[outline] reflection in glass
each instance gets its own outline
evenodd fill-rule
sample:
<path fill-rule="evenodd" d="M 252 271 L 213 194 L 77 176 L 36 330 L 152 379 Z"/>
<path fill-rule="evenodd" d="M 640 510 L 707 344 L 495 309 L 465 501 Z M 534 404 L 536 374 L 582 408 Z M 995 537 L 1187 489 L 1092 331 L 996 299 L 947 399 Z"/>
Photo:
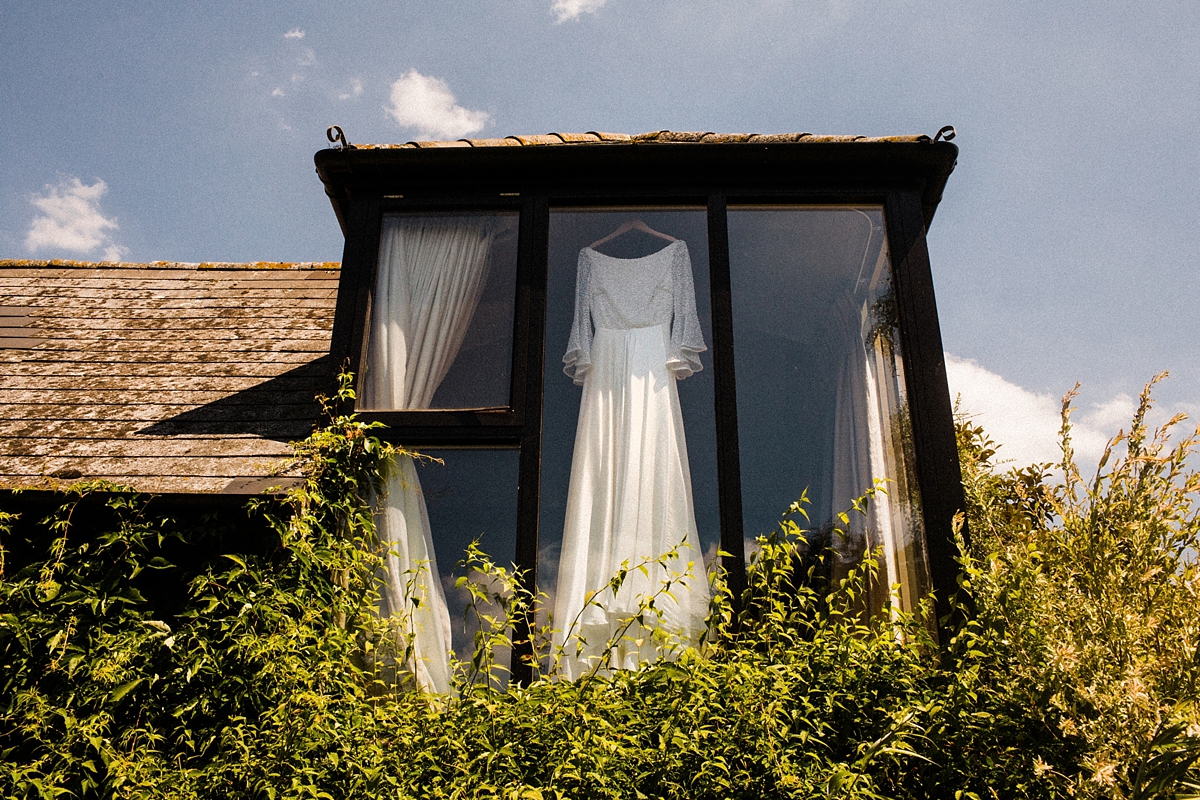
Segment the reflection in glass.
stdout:
<path fill-rule="evenodd" d="M 465 212 L 438 214 L 391 214 L 384 216 L 360 388 L 360 409 L 383 410 L 505 407 L 509 405 L 513 320 L 515 294 L 517 213 Z"/>
<path fill-rule="evenodd" d="M 865 602 L 873 612 L 884 607 L 892 591 L 899 609 L 913 609 L 929 585 L 919 500 L 912 472 L 912 445 L 882 212 L 880 208 L 731 207 L 728 214 L 736 363 L 739 445 L 745 533 L 750 537 L 775 529 L 781 512 L 807 491 L 811 521 L 810 547 L 830 550 L 825 578 L 835 582 L 861 561 L 867 548 L 879 548 L 879 578 Z M 855 500 L 877 485 L 881 488 L 866 503 L 866 515 L 851 510 Z M 842 523 L 838 514 L 849 511 L 849 523 Z"/>
<path fill-rule="evenodd" d="M 445 591 L 451 624 L 452 650 L 459 661 L 470 662 L 478 621 L 467 611 L 472 598 L 466 588 L 456 588 L 457 578 L 465 577 L 472 581 L 486 580 L 477 572 L 466 572 L 460 564 L 469 544 L 477 540 L 480 549 L 497 565 L 511 568 L 515 558 L 519 450 L 423 450 L 422 452 L 443 462 L 424 462 L 419 466 L 442 586 Z M 495 663 L 508 667 L 509 653 L 495 653 Z M 480 609 L 498 616 L 496 608 Z"/>
<path fill-rule="evenodd" d="M 389 475 L 377 520 L 379 537 L 389 544 L 384 602 L 384 613 L 406 612 L 413 657 L 408 666 L 423 689 L 446 693 L 453 678 L 452 658 L 462 663 L 470 663 L 480 622 L 471 610 L 470 589 L 457 587 L 458 578 L 487 583 L 487 577 L 462 565 L 469 543 L 478 541 L 480 549 L 500 566 L 511 567 L 515 556 L 518 456 L 517 450 L 428 450 L 425 454 L 440 461 L 402 459 Z M 507 647 L 493 651 L 494 663 L 504 668 L 499 672 L 500 684 L 506 683 L 510 653 Z M 496 608 L 479 606 L 478 611 L 498 616 Z"/>
<path fill-rule="evenodd" d="M 698 642 L 709 606 L 703 551 L 717 540 L 715 508 L 695 508 L 693 485 L 715 477 L 711 371 L 702 371 L 708 326 L 706 220 L 704 211 L 620 210 L 558 211 L 551 216 L 549 297 L 543 457 L 542 545 L 547 569 L 541 573 L 540 588 L 552 596 L 559 673 L 571 679 L 599 667 L 627 668 Z M 617 591 L 597 594 L 622 567 L 637 565 Z M 654 607 L 641 623 L 631 624 L 654 594 Z M 550 354 L 565 353 L 561 372 Z M 669 596 L 661 592 L 666 581 L 674 581 Z M 707 536 L 698 534 L 698 519 Z"/>

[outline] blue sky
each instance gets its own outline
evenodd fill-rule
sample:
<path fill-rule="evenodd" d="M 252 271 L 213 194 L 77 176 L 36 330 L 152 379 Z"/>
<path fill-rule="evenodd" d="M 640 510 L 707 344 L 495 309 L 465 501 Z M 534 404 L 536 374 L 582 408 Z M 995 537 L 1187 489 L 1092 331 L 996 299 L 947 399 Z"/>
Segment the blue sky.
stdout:
<path fill-rule="evenodd" d="M 1014 458 L 1043 454 L 1058 395 L 1082 380 L 1081 434 L 1115 431 L 1141 385 L 1159 369 L 1173 372 L 1157 393 L 1164 410 L 1200 411 L 1200 259 L 1200 156 L 1191 139 L 1200 126 L 1200 9 L 1196 3 L 862 2 L 856 0 L 647 2 L 643 0 L 502 0 L 448 3 L 357 0 L 353 3 L 4 3 L 0 9 L 0 118 L 8 146 L 0 165 L 0 258 L 117 256 L 125 260 L 339 260 L 342 237 L 311 164 L 328 124 L 341 124 L 352 141 L 404 141 L 429 132 L 476 129 L 479 135 L 599 130 L 633 133 L 657 129 L 881 134 L 934 132 L 945 123 L 957 126 L 961 157 L 929 237 L 953 387 L 1007 443 Z"/>

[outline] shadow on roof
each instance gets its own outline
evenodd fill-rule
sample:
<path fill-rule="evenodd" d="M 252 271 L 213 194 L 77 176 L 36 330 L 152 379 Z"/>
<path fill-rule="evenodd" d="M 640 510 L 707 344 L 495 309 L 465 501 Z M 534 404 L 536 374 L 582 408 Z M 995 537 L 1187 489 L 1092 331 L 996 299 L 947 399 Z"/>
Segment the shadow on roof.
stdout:
<path fill-rule="evenodd" d="M 195 436 L 248 435 L 284 442 L 302 439 L 308 436 L 321 418 L 321 407 L 315 398 L 318 393 L 330 391 L 332 370 L 329 356 L 323 356 L 259 384 L 153 424 L 138 431 L 138 435 L 171 436 Z"/>

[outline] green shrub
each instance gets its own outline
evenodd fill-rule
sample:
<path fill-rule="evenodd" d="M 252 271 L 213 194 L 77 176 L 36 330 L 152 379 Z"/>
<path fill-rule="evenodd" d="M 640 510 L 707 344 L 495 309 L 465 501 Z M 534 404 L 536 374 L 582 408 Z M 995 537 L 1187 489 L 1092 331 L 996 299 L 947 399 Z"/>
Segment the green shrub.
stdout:
<path fill-rule="evenodd" d="M 1193 768 L 1200 755 L 1200 711 L 1197 681 L 1200 677 L 1200 574 L 1196 560 L 1200 547 L 1200 517 L 1195 502 L 1200 476 L 1187 465 L 1197 435 L 1169 440 L 1184 418 L 1180 415 L 1153 432 L 1146 425 L 1152 382 L 1145 389 L 1129 431 L 1118 433 L 1104 453 L 1094 478 L 1085 482 L 1075 461 L 1070 436 L 1071 391 L 1063 400 L 1061 479 L 1047 480 L 1050 465 L 1036 465 L 999 474 L 990 465 L 996 449 L 980 428 L 964 421 L 958 427 L 973 542 L 965 567 L 977 610 L 971 634 L 986 637 L 1013 677 L 1063 736 L 1078 743 L 1080 757 L 1072 788 L 1080 796 L 1140 798 L 1190 796 L 1200 791 L 1200 774 Z"/>
<path fill-rule="evenodd" d="M 111 485 L 81 484 L 64 495 L 61 508 L 30 535 L 7 516 L 0 560 L 0 797 L 582 797 L 909 798 L 1184 797 L 1197 783 L 1197 521 L 1193 502 L 1200 479 L 1186 468 L 1191 437 L 1173 445 L 1144 429 L 1147 394 L 1130 433 L 1119 438 L 1126 451 L 1084 486 L 1066 443 L 1066 481 L 1052 482 L 1045 467 L 997 472 L 994 447 L 977 426 L 958 425 L 972 543 L 962 554 L 962 596 L 964 624 L 935 643 L 926 611 L 864 620 L 858 599 L 878 573 L 872 560 L 831 588 L 803 542 L 803 504 L 795 504 L 775 535 L 763 539 L 737 604 L 719 581 L 707 643 L 677 660 L 570 682 L 542 679 L 502 691 L 468 676 L 494 671 L 489 648 L 538 603 L 516 576 L 472 550 L 473 565 L 495 578 L 476 608 L 496 601 L 504 614 L 482 622 L 477 653 L 453 697 L 430 697 L 408 688 L 403 637 L 376 613 L 380 556 L 369 505 L 383 464 L 395 452 L 353 418 L 339 416 L 295 449 L 307 481 L 280 500 L 262 499 L 249 510 L 263 531 L 261 544 L 231 551 L 214 518 L 187 524 L 157 516 L 146 499 Z"/>

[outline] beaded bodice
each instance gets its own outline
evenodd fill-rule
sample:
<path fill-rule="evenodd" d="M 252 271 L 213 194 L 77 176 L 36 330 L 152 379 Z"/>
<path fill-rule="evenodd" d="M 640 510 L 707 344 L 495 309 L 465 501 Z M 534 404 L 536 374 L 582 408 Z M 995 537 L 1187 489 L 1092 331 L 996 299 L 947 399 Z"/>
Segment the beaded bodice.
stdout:
<path fill-rule="evenodd" d="M 683 244 L 678 241 L 659 251 L 639 258 L 615 258 L 588 248 L 583 251 L 591 262 L 591 293 L 590 302 L 592 321 L 596 328 L 613 329 L 628 329 L 654 326 L 671 322 L 673 313 L 672 266 L 669 250 Z"/>
<path fill-rule="evenodd" d="M 677 379 L 685 378 L 702 368 L 698 354 L 706 349 L 696 309 L 692 267 L 687 245 L 683 240 L 678 240 L 645 257 L 627 259 L 608 256 L 589 248 L 580 250 L 578 265 L 575 315 L 564 363 L 564 372 L 582 385 L 591 364 L 591 347 L 595 329 L 630 330 L 670 324 L 670 345 L 666 363 Z"/>

